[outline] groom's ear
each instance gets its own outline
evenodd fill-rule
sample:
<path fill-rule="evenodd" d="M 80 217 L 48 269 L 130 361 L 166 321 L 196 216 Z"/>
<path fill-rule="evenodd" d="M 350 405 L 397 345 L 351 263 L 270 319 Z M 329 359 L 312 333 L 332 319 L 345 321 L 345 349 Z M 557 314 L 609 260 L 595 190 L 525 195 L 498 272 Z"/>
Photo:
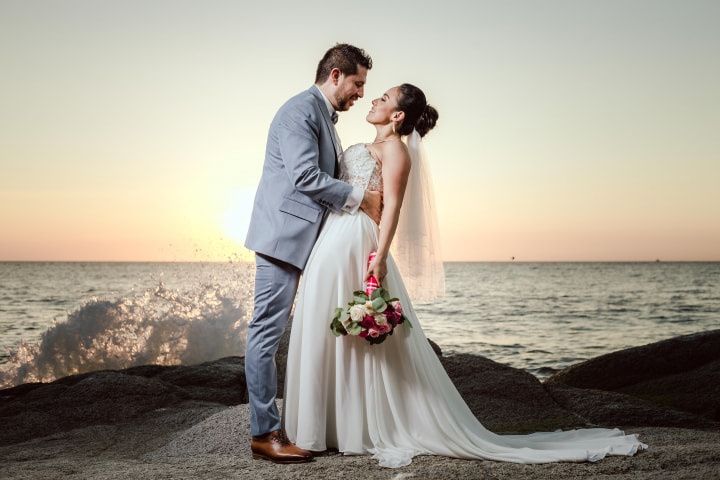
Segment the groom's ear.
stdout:
<path fill-rule="evenodd" d="M 329 76 L 331 81 L 332 81 L 333 85 L 337 86 L 339 84 L 342 73 L 340 69 L 338 68 L 333 68 L 331 71 Z"/>

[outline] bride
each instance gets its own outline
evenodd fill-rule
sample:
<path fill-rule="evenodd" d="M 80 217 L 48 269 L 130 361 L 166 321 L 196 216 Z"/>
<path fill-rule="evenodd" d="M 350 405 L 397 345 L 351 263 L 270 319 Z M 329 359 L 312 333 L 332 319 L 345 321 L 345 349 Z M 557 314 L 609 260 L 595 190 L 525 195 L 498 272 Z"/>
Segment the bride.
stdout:
<path fill-rule="evenodd" d="M 415 455 L 442 455 L 451 457 L 529 463 L 564 461 L 598 461 L 606 455 L 632 455 L 648 446 L 618 429 L 595 428 L 516 435 L 497 435 L 481 425 L 459 394 L 427 340 L 410 300 L 431 298 L 444 290 L 444 279 L 438 251 L 432 192 L 424 163 L 420 139 L 433 128 L 439 116 L 420 89 L 408 83 L 392 88 L 373 101 L 366 120 L 377 128 L 375 142 L 351 146 L 340 158 L 340 178 L 356 187 L 382 191 L 384 207 L 379 227 L 362 210 L 355 214 L 330 213 L 306 264 L 296 305 L 287 359 L 283 419 L 288 438 L 302 448 L 318 452 L 334 447 L 344 454 L 371 454 L 384 467 L 407 466 Z M 412 327 L 402 323 L 383 343 L 371 345 L 363 338 L 352 336 L 334 337 L 329 327 L 336 308 L 346 306 L 372 273 L 393 296 L 397 296 Z M 378 252 L 371 264 L 366 263 L 371 252 Z M 397 245 L 390 255 L 393 236 Z"/>

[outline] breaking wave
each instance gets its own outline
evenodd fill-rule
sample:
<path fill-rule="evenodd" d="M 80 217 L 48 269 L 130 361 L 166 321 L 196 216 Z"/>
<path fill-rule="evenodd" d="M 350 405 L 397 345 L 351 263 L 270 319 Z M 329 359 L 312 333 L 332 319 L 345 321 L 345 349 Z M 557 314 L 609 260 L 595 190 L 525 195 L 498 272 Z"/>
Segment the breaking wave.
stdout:
<path fill-rule="evenodd" d="M 215 284 L 204 284 L 191 291 L 180 292 L 166 288 L 162 282 L 138 295 L 112 300 L 92 299 L 69 314 L 65 320 L 50 327 L 36 343 L 22 342 L 10 354 L 9 361 L 0 366 L 0 389 L 30 382 L 48 382 L 64 376 L 104 369 L 120 369 L 139 365 L 156 364 L 163 365 L 194 364 L 234 355 L 244 356 L 247 325 L 252 306 L 251 279 L 247 279 L 239 285 L 228 287 Z"/>

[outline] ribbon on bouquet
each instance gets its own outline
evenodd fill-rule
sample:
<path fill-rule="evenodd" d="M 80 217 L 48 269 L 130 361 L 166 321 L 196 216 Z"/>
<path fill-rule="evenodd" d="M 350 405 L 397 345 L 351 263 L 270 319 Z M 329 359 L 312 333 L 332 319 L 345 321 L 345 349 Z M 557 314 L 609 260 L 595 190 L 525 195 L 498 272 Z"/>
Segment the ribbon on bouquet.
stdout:
<path fill-rule="evenodd" d="M 370 275 L 365 284 L 365 292 L 369 297 L 373 291 L 380 287 L 379 283 L 377 279 L 374 275 Z M 374 251 L 370 253 L 368 260 L 368 270 L 377 253 Z"/>

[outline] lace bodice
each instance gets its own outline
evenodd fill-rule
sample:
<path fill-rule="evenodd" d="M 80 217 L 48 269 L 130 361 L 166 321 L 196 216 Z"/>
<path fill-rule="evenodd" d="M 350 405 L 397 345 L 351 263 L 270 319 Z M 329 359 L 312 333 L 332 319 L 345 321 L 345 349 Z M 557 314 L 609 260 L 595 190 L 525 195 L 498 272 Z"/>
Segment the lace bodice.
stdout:
<path fill-rule="evenodd" d="M 347 148 L 341 155 L 339 160 L 340 172 L 339 179 L 364 190 L 374 190 L 382 192 L 383 188 L 381 169 L 381 164 L 371 154 L 365 144 L 360 143 Z"/>

